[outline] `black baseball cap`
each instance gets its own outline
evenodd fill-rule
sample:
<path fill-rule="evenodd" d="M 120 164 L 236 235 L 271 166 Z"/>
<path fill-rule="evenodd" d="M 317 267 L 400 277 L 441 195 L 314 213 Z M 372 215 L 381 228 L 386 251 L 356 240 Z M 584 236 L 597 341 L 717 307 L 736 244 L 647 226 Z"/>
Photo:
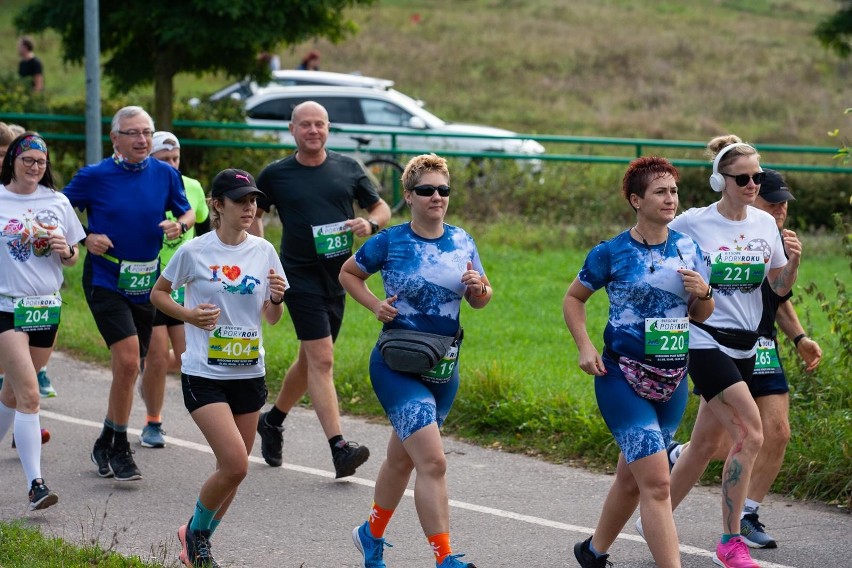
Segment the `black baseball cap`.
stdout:
<path fill-rule="evenodd" d="M 222 197 L 227 197 L 233 200 L 237 200 L 248 194 L 255 193 L 263 196 L 265 194 L 257 188 L 254 178 L 247 171 L 230 168 L 219 172 L 212 181 L 211 197 L 215 198 Z"/>
<path fill-rule="evenodd" d="M 771 203 L 780 203 L 788 201 L 795 200 L 792 194 L 789 190 L 783 177 L 779 172 L 771 169 L 763 168 L 766 176 L 760 187 L 759 196 Z"/>

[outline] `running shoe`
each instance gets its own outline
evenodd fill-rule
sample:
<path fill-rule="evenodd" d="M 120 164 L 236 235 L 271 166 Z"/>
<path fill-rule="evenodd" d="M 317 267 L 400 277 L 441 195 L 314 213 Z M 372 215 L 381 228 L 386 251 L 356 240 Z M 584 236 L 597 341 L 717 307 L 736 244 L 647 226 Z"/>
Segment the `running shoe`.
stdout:
<path fill-rule="evenodd" d="M 219 564 L 215 560 L 212 555 L 209 531 L 192 531 L 188 529 L 190 522 L 178 528 L 178 536 L 181 547 L 179 558 L 184 565 L 191 568 L 219 568 Z"/>
<path fill-rule="evenodd" d="M 362 568 L 385 568 L 386 566 L 383 560 L 383 552 L 385 546 L 392 547 L 384 538 L 376 538 L 371 535 L 369 528 L 369 522 L 365 521 L 363 524 L 353 529 L 352 534 L 353 541 L 356 547 L 364 557 Z"/>
<path fill-rule="evenodd" d="M 41 428 L 41 444 L 43 445 L 50 441 L 50 434 L 48 430 L 44 428 Z M 16 444 L 14 434 L 12 436 L 11 446 L 14 450 L 16 448 Z"/>
<path fill-rule="evenodd" d="M 57 396 L 56 391 L 52 385 L 50 380 L 47 375 L 46 369 L 42 369 L 37 374 L 37 378 L 39 387 L 39 391 L 41 398 L 52 398 Z"/>
<path fill-rule="evenodd" d="M 730 539 L 727 543 L 723 544 L 719 542 L 716 548 L 716 552 L 713 558 L 714 563 L 725 568 L 759 568 L 759 566 L 750 556 L 748 547 L 742 538 L 738 536 Z"/>
<path fill-rule="evenodd" d="M 635 528 L 637 532 L 643 539 L 644 540 L 645 539 L 644 532 L 641 520 L 641 517 L 642 516 L 638 517 L 635 523 Z"/>
<path fill-rule="evenodd" d="M 257 427 L 257 431 L 261 439 L 261 449 L 262 455 L 267 464 L 273 467 L 280 467 L 283 462 L 283 433 L 285 428 L 282 426 L 273 426 L 268 424 L 266 419 L 269 412 L 265 412 L 260 414 Z"/>
<path fill-rule="evenodd" d="M 37 478 L 32 481 L 31 488 L 28 495 L 29 499 L 29 510 L 40 510 L 45 509 L 57 503 L 59 499 L 58 495 L 50 490 L 46 485 L 43 479 Z"/>
<path fill-rule="evenodd" d="M 109 455 L 109 468 L 112 472 L 116 481 L 133 481 L 142 479 L 141 473 L 136 465 L 132 455 L 133 453 L 129 446 L 121 448 L 113 447 Z"/>
<path fill-rule="evenodd" d="M 97 464 L 98 470 L 98 475 L 103 478 L 108 478 L 114 476 L 109 464 L 109 455 L 112 447 L 98 439 L 96 441 L 90 456 L 93 463 Z"/>
<path fill-rule="evenodd" d="M 143 428 L 140 437 L 141 446 L 148 448 L 162 448 L 166 445 L 164 437 L 165 432 L 162 428 L 162 423 L 149 421 Z"/>
<path fill-rule="evenodd" d="M 681 443 L 675 440 L 671 440 L 673 441 L 668 445 L 666 449 L 666 453 L 668 460 L 670 472 L 673 468 L 676 462 L 680 456 L 682 452 L 689 443 L 688 441 L 685 443 Z"/>
<path fill-rule="evenodd" d="M 436 561 L 436 568 L 477 568 L 473 563 L 463 562 L 458 559 L 466 555 L 462 554 L 451 554 L 444 559 L 444 561 L 439 564 Z"/>
<path fill-rule="evenodd" d="M 612 563 L 608 561 L 609 555 L 605 554 L 597 558 L 590 548 L 590 545 L 592 537 L 590 537 L 584 541 L 574 544 L 574 553 L 577 560 L 582 568 L 602 568 L 611 567 Z"/>
<path fill-rule="evenodd" d="M 748 513 L 741 520 L 741 535 L 745 543 L 751 548 L 761 548 L 772 549 L 777 548 L 777 544 L 774 538 L 765 532 L 763 524 L 759 521 L 757 513 Z"/>
<path fill-rule="evenodd" d="M 368 460 L 370 453 L 367 447 L 358 444 L 354 442 L 342 442 L 338 443 L 333 454 L 333 462 L 336 474 L 335 477 L 337 479 L 353 475 L 358 467 Z"/>

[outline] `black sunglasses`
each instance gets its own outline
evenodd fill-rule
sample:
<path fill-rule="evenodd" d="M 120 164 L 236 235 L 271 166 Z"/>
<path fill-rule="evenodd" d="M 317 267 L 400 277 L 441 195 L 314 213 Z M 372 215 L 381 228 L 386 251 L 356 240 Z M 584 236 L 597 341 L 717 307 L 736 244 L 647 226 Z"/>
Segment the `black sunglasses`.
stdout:
<path fill-rule="evenodd" d="M 442 185 L 438 186 L 432 185 L 419 185 L 412 188 L 412 190 L 417 196 L 429 197 L 433 195 L 436 190 L 441 197 L 445 197 L 449 196 L 451 188 L 447 185 Z"/>
<path fill-rule="evenodd" d="M 765 172 L 761 171 L 756 173 L 752 175 L 747 174 L 731 175 L 733 174 L 722 173 L 723 176 L 729 177 L 733 178 L 738 187 L 745 187 L 748 183 L 750 179 L 757 185 L 761 185 L 765 180 L 766 176 Z"/>

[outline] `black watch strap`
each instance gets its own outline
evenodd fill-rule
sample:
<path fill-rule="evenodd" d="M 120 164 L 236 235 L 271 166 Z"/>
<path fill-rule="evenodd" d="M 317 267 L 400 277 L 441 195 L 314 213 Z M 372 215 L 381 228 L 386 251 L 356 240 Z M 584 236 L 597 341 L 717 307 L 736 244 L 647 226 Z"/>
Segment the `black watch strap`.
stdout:
<path fill-rule="evenodd" d="M 367 219 L 371 227 L 371 234 L 377 234 L 380 229 L 380 227 L 378 223 L 371 219 Z"/>

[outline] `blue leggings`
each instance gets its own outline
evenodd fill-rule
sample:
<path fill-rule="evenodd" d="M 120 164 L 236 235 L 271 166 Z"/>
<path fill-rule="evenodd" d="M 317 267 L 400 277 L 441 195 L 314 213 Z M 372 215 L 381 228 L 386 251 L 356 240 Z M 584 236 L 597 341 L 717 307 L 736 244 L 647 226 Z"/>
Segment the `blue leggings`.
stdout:
<path fill-rule="evenodd" d="M 667 402 L 654 402 L 641 397 L 635 392 L 625 378 L 617 363 L 604 355 L 603 360 L 607 371 L 606 375 L 595 377 L 595 390 L 597 401 L 601 414 L 628 463 L 635 461 L 666 449 L 679 425 L 688 400 L 688 382 L 685 377 Z"/>
<path fill-rule="evenodd" d="M 374 348 L 371 354 L 369 367 L 372 386 L 386 414 L 398 437 L 402 441 L 420 429 L 434 422 L 440 427 L 446 418 L 454 401 L 459 385 L 459 373 L 457 364 L 451 378 L 445 383 L 431 383 L 416 375 L 394 371 L 387 366 L 378 350 Z"/>

